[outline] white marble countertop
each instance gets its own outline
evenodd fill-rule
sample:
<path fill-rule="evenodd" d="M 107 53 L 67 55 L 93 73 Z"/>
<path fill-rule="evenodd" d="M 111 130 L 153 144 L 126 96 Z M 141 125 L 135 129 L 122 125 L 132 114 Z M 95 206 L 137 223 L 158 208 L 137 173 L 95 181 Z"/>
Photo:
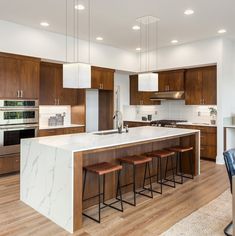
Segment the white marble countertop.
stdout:
<path fill-rule="evenodd" d="M 66 128 L 71 128 L 80 127 L 84 127 L 84 125 L 76 124 L 66 124 L 68 125 L 54 126 L 49 126 L 47 125 L 39 126 L 39 130 L 53 129 Z"/>
<path fill-rule="evenodd" d="M 134 143 L 155 140 L 159 139 L 170 138 L 176 136 L 186 135 L 199 132 L 198 130 L 187 129 L 171 128 L 156 127 L 146 126 L 141 126 L 143 127 L 130 128 L 128 133 L 117 134 L 119 133 L 104 135 L 99 135 L 92 133 L 84 133 L 63 135 L 55 136 L 43 137 L 28 139 L 23 140 L 23 142 L 35 142 L 40 145 L 44 145 L 66 150 L 73 152 L 85 151 L 116 146 Z"/>
<path fill-rule="evenodd" d="M 179 125 L 185 125 L 200 126 L 213 127 L 217 127 L 217 125 L 212 125 L 209 123 L 205 123 L 207 122 L 203 123 L 205 122 L 180 122 L 176 124 Z"/>

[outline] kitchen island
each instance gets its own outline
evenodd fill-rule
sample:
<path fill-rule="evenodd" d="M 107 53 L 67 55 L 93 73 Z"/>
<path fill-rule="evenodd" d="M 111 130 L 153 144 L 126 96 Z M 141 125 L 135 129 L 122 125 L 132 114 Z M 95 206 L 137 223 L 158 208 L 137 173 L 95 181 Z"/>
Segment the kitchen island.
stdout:
<path fill-rule="evenodd" d="M 193 154 L 194 162 L 194 175 L 200 174 L 200 131 L 196 130 L 171 128 L 152 127 L 147 126 L 145 127 L 131 128 L 128 133 L 121 134 L 113 132 L 85 133 L 27 139 L 21 141 L 21 162 L 20 185 L 20 199 L 25 203 L 63 228 L 71 233 L 82 227 L 82 210 L 97 203 L 94 201 L 88 201 L 84 206 L 82 202 L 82 192 L 83 166 L 99 162 L 106 161 L 115 163 L 117 158 L 128 155 L 141 154 L 152 151 L 177 145 L 192 145 L 194 148 Z M 113 175 L 107 178 L 107 191 L 106 198 L 111 200 L 115 195 L 115 176 Z M 95 178 L 91 176 L 88 181 L 88 197 L 92 196 L 96 194 L 96 184 Z M 130 177 L 130 171 L 123 170 L 121 181 L 129 181 Z M 144 169 L 139 169 L 137 174 L 142 174 Z"/>

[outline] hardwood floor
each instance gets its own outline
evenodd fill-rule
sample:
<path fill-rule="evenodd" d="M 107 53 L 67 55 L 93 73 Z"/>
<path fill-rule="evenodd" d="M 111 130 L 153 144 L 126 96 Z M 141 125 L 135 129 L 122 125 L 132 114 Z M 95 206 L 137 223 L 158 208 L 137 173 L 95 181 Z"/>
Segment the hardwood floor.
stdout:
<path fill-rule="evenodd" d="M 142 197 L 137 198 L 138 207 L 132 207 L 124 204 L 124 213 L 118 212 L 112 209 L 105 208 L 102 213 L 102 223 L 98 224 L 84 217 L 84 227 L 73 235 L 79 236 L 100 235 L 104 236 L 117 235 L 121 236 L 132 235 L 138 236 L 139 235 L 159 235 L 177 222 L 217 197 L 229 187 L 229 184 L 225 166 L 217 165 L 213 162 L 201 161 L 201 175 L 192 180 L 188 180 L 184 185 L 177 185 L 176 189 L 164 187 L 164 192 L 162 196 L 156 194 L 154 199 L 150 199 Z M 0 236 L 10 235 L 11 236 L 24 236 L 28 235 L 41 236 L 51 236 L 53 235 L 60 236 L 71 235 L 65 231 L 21 202 L 19 200 L 19 175 L 0 177 Z"/>

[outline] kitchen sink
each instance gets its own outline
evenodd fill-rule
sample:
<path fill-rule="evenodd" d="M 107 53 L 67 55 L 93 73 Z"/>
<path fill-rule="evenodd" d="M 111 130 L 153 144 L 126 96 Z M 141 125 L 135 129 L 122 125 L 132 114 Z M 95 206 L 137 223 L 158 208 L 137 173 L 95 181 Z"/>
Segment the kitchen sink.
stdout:
<path fill-rule="evenodd" d="M 113 131 L 103 131 L 92 133 L 95 135 L 109 135 L 114 134 L 118 134 L 120 133 L 116 130 L 111 130 Z M 120 132 L 123 133 L 125 133 L 125 131 Z"/>

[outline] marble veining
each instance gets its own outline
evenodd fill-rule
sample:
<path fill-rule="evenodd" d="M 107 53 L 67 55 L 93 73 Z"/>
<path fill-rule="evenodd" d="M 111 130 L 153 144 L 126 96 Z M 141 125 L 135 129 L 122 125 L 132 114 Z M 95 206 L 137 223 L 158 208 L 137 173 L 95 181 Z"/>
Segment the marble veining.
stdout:
<path fill-rule="evenodd" d="M 71 152 L 57 148 L 46 146 L 42 147 L 37 143 L 33 142 L 33 139 L 29 139 L 25 140 L 22 140 L 21 147 L 21 172 L 20 176 L 21 180 L 20 199 L 25 203 L 30 206 L 43 215 L 47 217 L 68 231 L 73 233 L 73 224 L 72 220 L 73 216 L 73 156 Z"/>

